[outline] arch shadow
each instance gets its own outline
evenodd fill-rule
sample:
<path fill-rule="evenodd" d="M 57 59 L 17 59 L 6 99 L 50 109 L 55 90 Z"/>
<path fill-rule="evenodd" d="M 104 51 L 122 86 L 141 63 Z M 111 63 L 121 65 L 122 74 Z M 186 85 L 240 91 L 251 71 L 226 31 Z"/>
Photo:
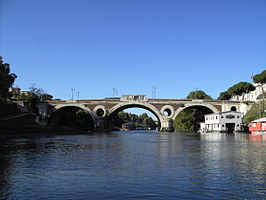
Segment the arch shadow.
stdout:
<path fill-rule="evenodd" d="M 56 110 L 52 113 L 48 120 L 48 126 L 55 126 L 59 125 L 57 123 L 61 124 L 59 123 L 61 122 L 60 120 L 66 116 L 64 115 L 72 111 L 76 111 L 81 110 L 85 111 L 85 113 L 89 114 L 85 119 L 87 118 L 88 122 L 88 126 L 90 130 L 94 129 L 95 125 L 95 118 L 93 114 L 89 109 L 84 106 L 72 105 L 63 105 L 65 106 L 61 106 L 55 107 Z M 82 113 L 81 114 L 82 116 Z"/>

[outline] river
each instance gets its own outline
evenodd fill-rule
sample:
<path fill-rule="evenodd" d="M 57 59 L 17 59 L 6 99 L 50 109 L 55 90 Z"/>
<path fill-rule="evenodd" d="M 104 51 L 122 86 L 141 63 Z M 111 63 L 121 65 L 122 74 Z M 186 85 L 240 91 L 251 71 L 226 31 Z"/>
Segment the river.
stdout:
<path fill-rule="evenodd" d="M 266 199 L 266 139 L 259 136 L 252 136 L 245 134 L 226 134 L 210 133 L 201 135 L 197 133 L 156 133 L 149 131 L 145 132 L 114 132 L 107 134 L 86 135 L 82 134 L 72 135 L 62 135 L 27 137 L 18 137 L 0 138 L 0 199 L 11 200 L 71 200 L 76 199 L 81 200 L 94 199 L 175 199 Z"/>

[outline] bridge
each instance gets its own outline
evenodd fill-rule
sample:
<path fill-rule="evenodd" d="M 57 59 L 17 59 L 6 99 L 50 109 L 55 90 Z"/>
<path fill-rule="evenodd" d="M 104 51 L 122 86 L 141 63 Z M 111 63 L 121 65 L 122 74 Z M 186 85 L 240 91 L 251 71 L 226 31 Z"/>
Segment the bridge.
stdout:
<path fill-rule="evenodd" d="M 80 100 L 54 100 L 43 103 L 38 103 L 39 116 L 40 122 L 44 124 L 49 125 L 49 121 L 54 114 L 60 110 L 69 107 L 75 107 L 80 108 L 88 112 L 91 116 L 93 120 L 95 130 L 100 130 L 105 131 L 109 129 L 107 125 L 113 117 L 117 115 L 121 111 L 125 109 L 132 108 L 142 108 L 147 110 L 154 114 L 160 123 L 161 131 L 174 131 L 173 122 L 180 112 L 188 108 L 193 107 L 204 107 L 208 109 L 214 113 L 228 111 L 236 111 L 241 112 L 244 114 L 251 108 L 254 102 L 246 101 L 235 101 L 196 99 L 197 100 L 183 99 L 148 99 L 146 95 L 124 95 L 120 98 L 108 98 L 102 99 Z"/>

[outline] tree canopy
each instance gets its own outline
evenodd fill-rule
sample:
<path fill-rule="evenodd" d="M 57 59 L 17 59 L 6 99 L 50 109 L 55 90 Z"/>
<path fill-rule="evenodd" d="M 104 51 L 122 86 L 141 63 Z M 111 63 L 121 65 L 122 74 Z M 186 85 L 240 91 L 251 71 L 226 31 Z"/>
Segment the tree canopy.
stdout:
<path fill-rule="evenodd" d="M 140 115 L 138 115 L 122 111 L 118 113 L 118 117 L 122 120 L 122 123 L 130 123 L 134 125 L 135 126 L 141 126 L 145 127 L 156 128 L 156 124 L 152 118 L 148 116 L 147 112 Z"/>
<path fill-rule="evenodd" d="M 246 82 L 240 82 L 236 84 L 229 88 L 228 89 L 227 91 L 220 93 L 220 97 L 219 95 L 218 100 L 228 100 L 234 95 L 242 95 L 243 93 L 247 93 L 256 89 L 254 85 L 250 83 Z"/>
<path fill-rule="evenodd" d="M 266 70 L 262 71 L 260 74 L 256 74 L 254 77 L 253 75 L 253 81 L 256 83 L 260 83 L 262 84 L 266 83 Z"/>
<path fill-rule="evenodd" d="M 203 91 L 201 90 L 198 90 L 190 92 L 188 96 L 185 98 L 190 99 L 213 99 Z"/>
<path fill-rule="evenodd" d="M 1 55 L 0 57 L 0 99 L 5 100 L 9 97 L 10 97 L 9 89 L 13 84 L 15 80 L 17 77 L 14 73 L 10 73 L 10 68 L 9 64 L 5 63 L 4 64 Z"/>
<path fill-rule="evenodd" d="M 228 93 L 230 92 L 227 91 L 223 91 L 225 92 L 221 92 L 218 98 L 218 100 L 227 100 L 231 99 L 232 95 Z"/>
<path fill-rule="evenodd" d="M 41 101 L 44 100 L 51 100 L 53 96 L 44 92 L 44 90 L 40 88 L 36 88 L 34 84 L 29 88 L 30 90 L 27 94 L 23 93 L 20 94 L 17 98 L 18 100 L 23 101 L 24 101 L 26 106 L 28 107 L 29 111 L 34 112 L 36 113 L 37 111 L 36 105 Z"/>
<path fill-rule="evenodd" d="M 195 131 L 199 130 L 200 126 L 200 124 L 199 123 L 204 121 L 204 115 L 207 114 L 211 113 L 211 110 L 207 108 L 203 107 L 189 107 L 181 112 L 176 118 L 174 121 L 174 126 L 176 130 L 186 130 Z"/>

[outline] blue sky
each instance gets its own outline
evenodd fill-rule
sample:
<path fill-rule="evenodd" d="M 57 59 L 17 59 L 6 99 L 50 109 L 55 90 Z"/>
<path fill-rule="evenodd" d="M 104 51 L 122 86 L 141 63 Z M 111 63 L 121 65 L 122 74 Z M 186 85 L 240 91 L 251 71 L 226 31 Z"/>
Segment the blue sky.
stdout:
<path fill-rule="evenodd" d="M 119 96 L 126 94 L 145 94 L 151 98 L 153 87 L 157 87 L 157 98 L 185 98 L 191 90 L 201 89 L 214 98 L 234 84 L 243 81 L 251 82 L 250 75 L 258 73 L 266 69 L 266 0 L 137 0 L 0 0 L 0 54 L 5 62 L 10 63 L 12 71 L 19 76 L 14 84 L 26 90 L 34 83 L 37 87 L 42 88 L 56 98 L 71 99 L 71 88 L 75 88 L 79 93 L 81 99 L 103 98 L 113 96 L 112 88 L 117 88 Z"/>

